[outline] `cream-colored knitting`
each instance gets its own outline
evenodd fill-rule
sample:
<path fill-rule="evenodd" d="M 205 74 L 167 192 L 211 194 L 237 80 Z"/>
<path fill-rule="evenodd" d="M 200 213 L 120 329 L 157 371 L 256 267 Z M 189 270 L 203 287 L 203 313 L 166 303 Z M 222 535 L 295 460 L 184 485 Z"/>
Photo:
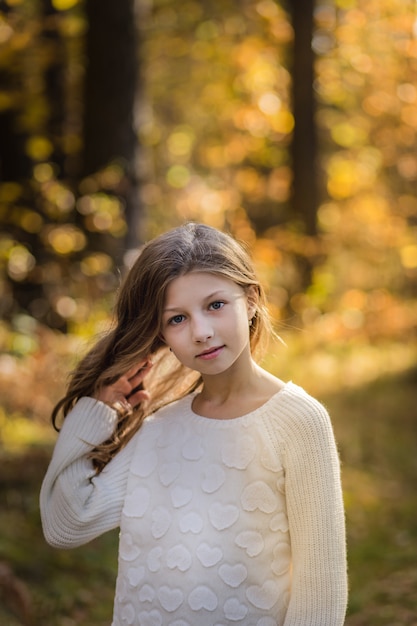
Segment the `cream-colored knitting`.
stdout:
<path fill-rule="evenodd" d="M 192 396 L 166 407 L 146 420 L 140 431 L 97 477 L 86 455 L 93 446 L 107 439 L 114 427 L 115 415 L 106 405 L 89 398 L 81 399 L 65 421 L 41 490 L 41 512 L 46 541 L 57 547 L 76 547 L 120 524 L 119 568 L 112 626 L 218 626 L 232 624 L 247 626 L 343 626 L 347 592 L 344 515 L 340 482 L 339 461 L 329 418 L 324 407 L 291 382 L 261 407 L 238 419 L 216 420 L 198 416 L 191 410 Z"/>

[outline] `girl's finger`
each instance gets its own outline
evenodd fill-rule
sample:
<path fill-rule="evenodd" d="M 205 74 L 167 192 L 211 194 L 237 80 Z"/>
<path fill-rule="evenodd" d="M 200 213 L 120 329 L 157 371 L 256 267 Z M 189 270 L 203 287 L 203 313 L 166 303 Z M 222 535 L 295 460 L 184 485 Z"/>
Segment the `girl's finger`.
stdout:
<path fill-rule="evenodd" d="M 135 406 L 141 402 L 147 400 L 149 396 L 148 392 L 143 393 L 143 387 L 140 386 L 144 378 L 151 368 L 153 364 L 150 360 L 145 360 L 129 370 L 126 374 L 122 376 L 115 382 L 109 385 L 104 385 L 93 395 L 97 399 L 109 403 L 116 402 L 123 399 L 128 399 L 131 404 Z"/>
<path fill-rule="evenodd" d="M 148 402 L 150 399 L 150 395 L 148 391 L 143 389 L 139 389 L 133 393 L 128 397 L 128 402 L 133 406 L 131 407 L 136 407 L 140 404 Z"/>
<path fill-rule="evenodd" d="M 144 379 L 149 372 L 153 365 L 153 363 L 148 360 L 144 364 L 133 376 L 129 377 L 129 383 L 134 390 Z"/>
<path fill-rule="evenodd" d="M 126 372 L 125 377 L 129 380 L 137 375 L 140 371 L 144 370 L 148 363 L 149 363 L 149 359 L 144 359 L 144 360 L 136 364 Z"/>

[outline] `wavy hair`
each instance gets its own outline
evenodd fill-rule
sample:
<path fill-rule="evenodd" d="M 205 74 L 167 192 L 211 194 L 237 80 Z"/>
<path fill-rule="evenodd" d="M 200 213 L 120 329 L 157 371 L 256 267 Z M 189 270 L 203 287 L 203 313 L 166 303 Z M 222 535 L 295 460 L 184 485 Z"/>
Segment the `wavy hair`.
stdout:
<path fill-rule="evenodd" d="M 155 364 L 146 379 L 146 386 L 152 398 L 145 408 L 139 405 L 131 415 L 120 418 L 113 437 L 96 448 L 91 455 L 99 472 L 127 442 L 140 427 L 145 417 L 160 407 L 197 389 L 203 383 L 200 374 L 185 368 L 168 350 L 162 338 L 162 315 L 167 287 L 172 280 L 193 271 L 214 273 L 230 279 L 246 291 L 250 288 L 257 292 L 257 308 L 250 327 L 250 351 L 255 354 L 272 331 L 264 291 L 256 276 L 248 251 L 232 237 L 214 228 L 202 224 L 188 223 L 162 234 L 145 245 L 123 281 L 116 300 L 113 324 L 109 331 L 97 341 L 71 374 L 65 396 L 56 405 L 52 414 L 52 421 L 56 430 L 59 413 L 65 417 L 81 397 L 93 395 L 100 386 L 111 384 L 136 364 L 150 357 Z"/>

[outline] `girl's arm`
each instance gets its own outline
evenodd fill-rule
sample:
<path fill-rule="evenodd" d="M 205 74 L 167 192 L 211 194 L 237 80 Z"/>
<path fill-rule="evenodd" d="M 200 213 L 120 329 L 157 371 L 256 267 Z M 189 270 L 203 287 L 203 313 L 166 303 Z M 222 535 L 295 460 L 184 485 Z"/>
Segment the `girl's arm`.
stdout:
<path fill-rule="evenodd" d="M 117 421 L 116 412 L 104 403 L 89 397 L 81 398 L 65 419 L 56 444 L 52 459 L 42 485 L 40 497 L 40 506 L 43 529 L 46 540 L 50 545 L 59 548 L 72 548 L 83 544 L 119 525 L 134 441 L 132 440 L 114 457 L 101 473 L 97 474 L 88 455 L 94 447 L 108 439 L 113 432 Z"/>
<path fill-rule="evenodd" d="M 288 516 L 293 558 L 292 569 L 291 597 L 284 626 L 343 626 L 347 602 L 347 580 L 345 523 L 340 476 L 340 465 L 329 416 L 323 407 L 313 399 L 306 396 L 293 406 L 297 418 L 288 422 L 286 453 L 286 491 Z"/>

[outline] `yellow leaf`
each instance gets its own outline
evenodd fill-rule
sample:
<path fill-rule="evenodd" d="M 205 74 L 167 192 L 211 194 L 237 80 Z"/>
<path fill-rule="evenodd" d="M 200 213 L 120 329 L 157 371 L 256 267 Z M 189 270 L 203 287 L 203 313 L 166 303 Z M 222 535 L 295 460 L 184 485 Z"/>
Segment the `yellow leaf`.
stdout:
<path fill-rule="evenodd" d="M 365 132 L 362 129 L 355 127 L 347 122 L 343 122 L 332 127 L 331 132 L 332 137 L 335 142 L 340 145 L 344 147 L 351 147 L 356 145 L 365 143 L 367 136 Z"/>
<path fill-rule="evenodd" d="M 346 159 L 341 159 L 339 160 L 334 160 L 330 165 L 328 171 L 329 176 L 327 185 L 328 191 L 330 196 L 336 199 L 341 199 L 350 197 L 357 190 L 357 173 L 354 163 Z"/>
<path fill-rule="evenodd" d="M 407 269 L 417 269 L 417 244 L 411 244 L 405 246 L 400 249 L 400 253 L 402 265 Z"/>
<path fill-rule="evenodd" d="M 282 110 L 284 111 L 280 111 L 271 118 L 271 124 L 274 130 L 280 133 L 284 134 L 288 134 L 293 131 L 294 125 L 294 118 L 292 114 L 288 111 Z"/>
<path fill-rule="evenodd" d="M 55 9 L 59 11 L 63 11 L 68 10 L 79 4 L 79 0 L 52 0 L 52 4 Z"/>
<path fill-rule="evenodd" d="M 58 254 L 65 255 L 69 254 L 73 252 L 82 250 L 85 246 L 87 242 L 86 238 L 83 232 L 75 226 L 69 225 L 65 225 L 50 229 L 47 235 L 47 240 L 49 244 Z"/>
<path fill-rule="evenodd" d="M 180 165 L 174 165 L 167 171 L 166 179 L 169 185 L 175 188 L 184 188 L 188 183 L 190 179 L 190 173 L 188 168 L 184 166 Z"/>
<path fill-rule="evenodd" d="M 45 137 L 39 136 L 34 136 L 29 139 L 26 144 L 26 151 L 29 157 L 30 157 L 34 160 L 40 161 L 45 160 L 50 156 L 53 150 L 53 146 L 51 142 Z"/>

